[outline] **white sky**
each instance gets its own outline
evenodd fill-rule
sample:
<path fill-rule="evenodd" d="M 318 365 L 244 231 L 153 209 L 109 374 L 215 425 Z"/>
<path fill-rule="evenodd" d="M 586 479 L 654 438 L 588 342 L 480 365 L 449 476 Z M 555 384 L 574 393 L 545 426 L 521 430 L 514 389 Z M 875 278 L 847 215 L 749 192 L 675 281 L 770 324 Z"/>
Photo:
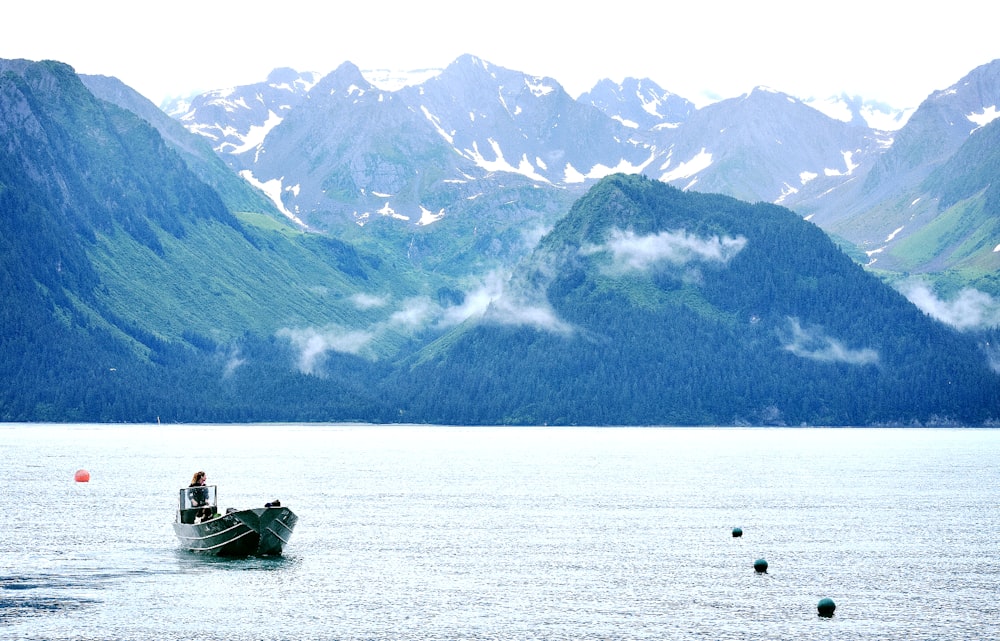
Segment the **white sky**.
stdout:
<path fill-rule="evenodd" d="M 824 98 L 844 91 L 902 108 L 916 106 L 932 92 L 953 85 L 972 69 L 1000 57 L 1000 39 L 996 35 L 1000 5 L 980 0 L 951 0 L 946 3 L 898 3 L 887 0 L 842 0 L 830 3 L 810 3 L 799 0 L 639 0 L 617 3 L 580 3 L 515 0 L 494 3 L 448 0 L 360 0 L 344 3 L 291 0 L 207 0 L 185 3 L 108 0 L 22 0 L 0 9 L 0 58 L 53 59 L 68 63 L 81 73 L 115 76 L 157 103 L 167 96 L 263 81 L 276 66 L 328 73 L 347 60 L 364 69 L 406 70 L 444 67 L 466 52 L 502 67 L 556 79 L 573 97 L 591 88 L 599 79 L 650 78 L 665 89 L 703 105 L 713 97 L 734 97 L 760 84 L 803 98 Z"/>

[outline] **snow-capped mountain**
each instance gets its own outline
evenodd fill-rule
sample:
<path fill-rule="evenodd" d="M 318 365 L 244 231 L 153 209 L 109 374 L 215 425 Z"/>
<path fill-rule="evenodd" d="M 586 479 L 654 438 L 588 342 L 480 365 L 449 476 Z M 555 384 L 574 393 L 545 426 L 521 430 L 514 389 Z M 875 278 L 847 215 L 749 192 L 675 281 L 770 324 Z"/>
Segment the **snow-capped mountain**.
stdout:
<path fill-rule="evenodd" d="M 322 79 L 290 70 L 276 70 L 265 83 L 199 96 L 180 118 L 188 129 L 207 137 L 228 164 L 252 184 L 266 191 L 291 219 L 323 229 L 349 221 L 361 224 L 382 217 L 400 224 L 424 226 L 464 211 L 495 220 L 497 203 L 517 203 L 516 212 L 504 216 L 531 218 L 533 210 L 554 208 L 510 197 L 507 190 L 540 189 L 554 198 L 572 198 L 596 180 L 613 172 L 641 173 L 683 189 L 724 193 L 751 201 L 766 201 L 786 205 L 828 230 L 866 247 L 906 235 L 932 219 L 936 210 L 928 197 L 914 211 L 893 203 L 919 199 L 919 184 L 978 129 L 996 117 L 1000 94 L 1000 60 L 980 67 L 949 89 L 932 94 L 917 110 L 902 111 L 851 96 L 805 101 L 766 87 L 700 108 L 646 79 L 604 80 L 574 101 L 555 79 L 530 76 L 466 54 L 444 69 L 397 74 L 383 70 L 364 73 L 348 62 Z"/>
<path fill-rule="evenodd" d="M 458 159 L 433 129 L 425 125 L 426 118 L 406 104 L 401 93 L 380 90 L 364 78 L 356 66 L 345 63 L 322 79 L 295 110 L 262 141 L 254 147 L 232 151 L 227 159 L 246 179 L 267 191 L 288 216 L 314 226 L 325 227 L 347 219 L 362 224 L 378 214 L 401 221 L 428 222 L 419 208 L 441 176 L 459 180 L 462 176 L 457 167 Z"/>
<path fill-rule="evenodd" d="M 885 268 L 905 264 L 908 272 L 922 265 L 934 265 L 934 269 L 955 264 L 957 256 L 940 260 L 936 251 L 922 251 L 921 262 L 914 262 L 912 248 L 907 259 L 892 259 L 893 250 L 929 225 L 943 226 L 936 221 L 956 203 L 953 198 L 943 198 L 942 194 L 949 191 L 930 178 L 940 169 L 951 163 L 969 145 L 975 146 L 987 127 L 1000 116 L 1000 59 L 973 70 L 949 88 L 931 94 L 916 110 L 903 128 L 893 134 L 893 140 L 877 158 L 863 178 L 819 202 L 814 221 L 822 227 L 854 242 L 868 254 L 871 263 Z M 963 158 L 980 158 L 949 167 L 947 180 L 957 185 L 968 184 L 983 185 L 982 154 L 970 154 L 966 151 Z M 982 229 L 978 245 L 989 252 L 1000 240 L 993 232 Z M 941 230 L 934 242 L 942 252 L 950 243 Z M 993 252 L 985 261 L 1000 265 L 1000 254 Z M 976 198 L 975 194 L 958 189 L 965 198 Z M 978 210 L 985 205 L 976 202 L 971 208 Z"/>
<path fill-rule="evenodd" d="M 458 154 L 485 170 L 519 173 L 540 182 L 556 184 L 581 183 L 588 179 L 597 179 L 616 171 L 639 171 L 656 153 L 648 144 L 633 139 L 629 128 L 608 118 L 593 107 L 574 100 L 555 79 L 529 76 L 494 65 L 473 56 L 463 56 L 438 75 L 422 85 L 404 89 L 399 93 L 411 108 L 423 114 L 434 129 Z"/>
<path fill-rule="evenodd" d="M 361 223 L 379 215 L 425 225 L 444 217 L 456 202 L 477 197 L 494 189 L 474 183 L 506 175 L 520 177 L 512 184 L 571 189 L 615 172 L 639 173 L 658 154 L 651 142 L 632 138 L 633 131 L 592 106 L 576 101 L 553 79 L 534 77 L 492 65 L 472 56 L 462 56 L 446 69 L 420 84 L 386 92 L 368 81 L 354 64 L 346 63 L 322 79 L 295 108 L 256 145 L 218 149 L 238 172 L 273 195 L 290 217 L 321 227 L 346 218 Z M 191 127 L 193 131 L 205 131 L 201 125 Z"/>
<path fill-rule="evenodd" d="M 871 130 L 832 118 L 783 93 L 760 87 L 743 96 L 714 103 L 696 111 L 681 127 L 664 133 L 664 143 L 669 143 L 668 153 L 646 170 L 648 175 L 681 188 L 701 191 L 726 193 L 748 201 L 769 201 L 791 206 L 817 190 L 824 191 L 856 176 L 878 147 L 878 140 Z"/>
<path fill-rule="evenodd" d="M 590 91 L 583 94 L 577 99 L 581 102 L 593 105 L 609 116 L 628 127 L 644 131 L 679 127 L 695 112 L 695 105 L 686 99 L 663 89 L 651 80 L 645 79 L 626 78 L 622 83 L 618 84 L 606 79 L 598 82 Z"/>
<path fill-rule="evenodd" d="M 453 202 L 476 195 L 468 182 L 499 174 L 519 175 L 540 186 L 575 189 L 614 172 L 642 173 L 684 188 L 727 193 L 751 200 L 795 202 L 810 181 L 826 190 L 849 178 L 878 144 L 875 135 L 856 118 L 848 122 L 828 116 L 784 94 L 763 89 L 701 109 L 647 80 L 629 79 L 617 85 L 605 80 L 576 101 L 553 79 L 528 76 L 467 55 L 417 84 L 405 84 L 394 92 L 378 87 L 348 62 L 291 102 L 272 99 L 258 85 L 207 95 L 181 118 L 191 131 L 212 137 L 218 150 L 247 180 L 267 191 L 292 219 L 322 227 L 345 217 L 361 222 L 381 212 L 402 221 L 426 222 L 446 214 L 428 202 Z"/>
<path fill-rule="evenodd" d="M 280 68 L 272 71 L 264 82 L 240 87 L 214 90 L 198 96 L 188 102 L 165 106 L 169 113 L 182 122 L 187 129 L 209 139 L 217 152 L 224 154 L 240 153 L 259 144 L 271 129 L 279 123 L 304 97 L 319 79 L 317 74 L 310 72 L 299 72 L 289 68 Z"/>
<path fill-rule="evenodd" d="M 868 182 L 869 190 L 892 180 L 897 173 L 914 171 L 925 174 L 952 155 L 976 130 L 999 116 L 997 109 L 1000 102 L 1000 60 L 976 68 L 954 85 L 932 94 L 923 102 L 896 136 L 891 148 L 884 153 Z"/>

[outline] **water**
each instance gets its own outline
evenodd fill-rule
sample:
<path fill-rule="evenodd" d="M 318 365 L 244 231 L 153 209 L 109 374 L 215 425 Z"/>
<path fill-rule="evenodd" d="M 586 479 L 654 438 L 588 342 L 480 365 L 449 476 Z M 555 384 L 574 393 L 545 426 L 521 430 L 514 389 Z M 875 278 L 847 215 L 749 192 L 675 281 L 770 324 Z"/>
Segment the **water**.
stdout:
<path fill-rule="evenodd" d="M 0 494 L 8 516 L 0 530 L 0 639 L 859 639 L 998 639 L 1000 430 L 461 428 L 412 426 L 100 426 L 0 425 Z M 252 507 L 277 498 L 297 512 L 300 522 L 283 559 L 212 560 L 179 551 L 172 529 L 177 491 L 200 468 L 219 486 L 220 507 Z M 833 619 L 818 618 L 815 605 L 826 596 L 839 606 Z M 769 573 L 757 575 L 751 566 L 758 557 L 769 561 Z M 78 467 L 91 471 L 90 483 L 73 482 Z"/>

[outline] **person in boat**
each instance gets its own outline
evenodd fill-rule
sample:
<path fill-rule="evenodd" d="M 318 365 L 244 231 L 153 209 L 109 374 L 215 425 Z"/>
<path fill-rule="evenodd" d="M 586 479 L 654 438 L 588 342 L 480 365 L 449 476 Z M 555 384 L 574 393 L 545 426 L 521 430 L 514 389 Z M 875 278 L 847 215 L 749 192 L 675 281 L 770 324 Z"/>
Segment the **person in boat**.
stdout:
<path fill-rule="evenodd" d="M 212 508 L 208 504 L 208 489 L 198 490 L 190 491 L 189 494 L 192 506 L 201 508 L 196 515 L 196 522 L 206 520 L 212 516 Z M 205 488 L 208 477 L 204 471 L 197 471 L 193 476 L 189 487 L 194 488 Z"/>

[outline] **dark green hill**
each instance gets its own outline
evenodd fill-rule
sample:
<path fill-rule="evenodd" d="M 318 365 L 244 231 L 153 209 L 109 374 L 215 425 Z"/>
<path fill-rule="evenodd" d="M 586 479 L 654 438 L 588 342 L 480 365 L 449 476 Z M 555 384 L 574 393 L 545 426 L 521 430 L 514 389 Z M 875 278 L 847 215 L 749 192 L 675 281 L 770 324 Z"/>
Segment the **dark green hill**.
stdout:
<path fill-rule="evenodd" d="M 842 253 L 818 228 L 783 208 L 766 204 L 751 205 L 726 197 L 683 192 L 641 177 L 613 176 L 596 185 L 542 241 L 528 269 L 480 323 L 468 325 L 426 349 L 404 378 L 427 381 L 420 391 L 401 402 L 404 412 L 417 420 L 454 423 L 701 424 L 880 424 L 954 422 L 979 423 L 998 416 L 1000 381 L 973 339 L 937 324 Z"/>

